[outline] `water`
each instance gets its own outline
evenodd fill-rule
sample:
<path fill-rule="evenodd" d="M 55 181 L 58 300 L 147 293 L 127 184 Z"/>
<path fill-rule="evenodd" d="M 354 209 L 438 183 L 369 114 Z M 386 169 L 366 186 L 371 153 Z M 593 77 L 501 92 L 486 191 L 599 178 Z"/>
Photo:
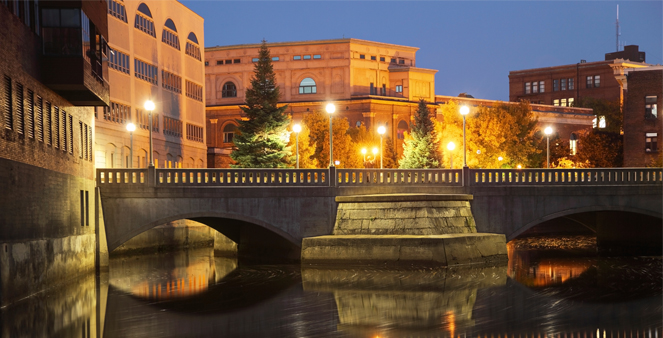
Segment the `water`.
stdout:
<path fill-rule="evenodd" d="M 241 266 L 233 260 L 213 257 L 212 249 L 203 249 L 157 256 L 113 258 L 108 274 L 84 277 L 78 281 L 38 295 L 0 312 L 2 337 L 372 337 L 587 338 L 662 338 L 662 257 L 614 258 L 580 257 L 563 252 L 518 249 L 511 246 L 509 265 L 442 269 L 406 269 L 394 270 L 359 268 L 329 269 L 292 266 Z"/>

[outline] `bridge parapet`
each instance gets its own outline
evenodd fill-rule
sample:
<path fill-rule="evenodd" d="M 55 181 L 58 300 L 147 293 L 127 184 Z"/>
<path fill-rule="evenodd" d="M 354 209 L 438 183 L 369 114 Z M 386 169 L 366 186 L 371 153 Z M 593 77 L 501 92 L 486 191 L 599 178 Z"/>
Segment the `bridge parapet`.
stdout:
<path fill-rule="evenodd" d="M 469 186 L 529 186 L 533 185 L 550 186 L 593 185 L 608 185 L 612 186 L 631 185 L 661 185 L 663 181 L 663 169 L 659 168 L 594 168 L 590 169 L 476 169 L 470 169 Z"/>

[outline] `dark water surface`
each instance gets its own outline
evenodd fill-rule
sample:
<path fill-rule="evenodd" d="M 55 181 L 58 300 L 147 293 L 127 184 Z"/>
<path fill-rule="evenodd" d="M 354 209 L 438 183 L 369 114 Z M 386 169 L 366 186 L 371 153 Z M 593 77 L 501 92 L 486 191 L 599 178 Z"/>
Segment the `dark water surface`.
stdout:
<path fill-rule="evenodd" d="M 291 266 L 240 266 L 233 260 L 214 257 L 211 248 L 156 256 L 113 258 L 108 274 L 87 277 L 57 290 L 38 295 L 0 312 L 2 337 L 372 337 L 585 338 L 662 338 L 662 257 L 615 258 L 571 257 L 539 250 L 511 250 L 509 265 L 436 269 L 405 269 L 395 270 L 356 268 L 332 269 Z"/>

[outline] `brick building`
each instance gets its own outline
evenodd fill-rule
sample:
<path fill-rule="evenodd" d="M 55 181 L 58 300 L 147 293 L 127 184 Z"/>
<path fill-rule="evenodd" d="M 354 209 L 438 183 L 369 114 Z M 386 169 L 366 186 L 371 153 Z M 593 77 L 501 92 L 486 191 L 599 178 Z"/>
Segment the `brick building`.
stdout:
<path fill-rule="evenodd" d="M 2 1 L 0 7 L 0 111 L 0 222 L 0 306 L 4 306 L 39 291 L 93 270 L 95 265 L 96 237 L 94 198 L 95 181 L 93 145 L 94 135 L 94 106 L 106 106 L 109 102 L 108 70 L 104 61 L 108 57 L 106 45 L 108 34 L 105 1 Z"/>
<path fill-rule="evenodd" d="M 396 149 L 402 150 L 403 131 L 407 130 L 417 108 L 418 101 L 422 98 L 431 103 L 431 110 L 435 105 L 434 75 L 438 71 L 416 67 L 416 52 L 419 48 L 355 39 L 338 39 L 277 43 L 268 43 L 278 86 L 282 95 L 281 104 L 288 104 L 288 110 L 294 121 L 301 121 L 304 115 L 315 110 L 322 111 L 328 102 L 336 104 L 336 116 L 345 117 L 353 127 L 362 123 L 370 130 L 376 129 L 378 125 L 385 125 Z M 240 105 L 244 104 L 244 95 L 254 71 L 254 63 L 258 56 L 259 44 L 241 45 L 205 48 L 205 64 L 208 165 L 212 167 L 228 167 L 231 161 L 229 155 L 232 150 L 232 139 L 236 126 L 236 120 L 241 118 Z"/>
<path fill-rule="evenodd" d="M 623 91 L 615 76 L 623 73 L 624 69 L 631 68 L 646 67 L 644 52 L 639 52 L 637 46 L 626 46 L 625 51 L 606 54 L 606 61 L 586 62 L 582 60 L 577 64 L 513 71 L 509 72 L 509 101 L 515 102 L 523 100 L 527 100 L 532 103 L 559 106 L 572 106 L 581 99 L 587 97 L 612 101 L 621 103 L 623 99 Z M 635 61 L 616 57 L 638 58 Z"/>
<path fill-rule="evenodd" d="M 174 167 L 205 168 L 206 164 L 204 89 L 204 68 L 201 51 L 204 41 L 204 19 L 177 1 L 136 1 L 108 0 L 109 45 L 111 49 L 109 59 L 110 107 L 98 107 L 96 113 L 96 167 L 103 167 L 143 167 L 147 167 L 149 160 L 149 118 L 144 106 L 145 101 L 152 100 L 156 106 L 153 115 L 153 150 L 155 167 Z M 126 125 L 131 122 L 137 127 L 133 135 L 133 161 L 129 159 L 132 145 Z"/>
<path fill-rule="evenodd" d="M 661 155 L 660 139 L 663 134 L 663 122 L 660 109 L 663 105 L 663 66 L 658 65 L 644 68 L 632 69 L 627 69 L 623 78 L 620 78 L 626 91 L 626 97 L 623 110 L 624 152 L 624 167 L 642 167 L 652 165 Z"/>

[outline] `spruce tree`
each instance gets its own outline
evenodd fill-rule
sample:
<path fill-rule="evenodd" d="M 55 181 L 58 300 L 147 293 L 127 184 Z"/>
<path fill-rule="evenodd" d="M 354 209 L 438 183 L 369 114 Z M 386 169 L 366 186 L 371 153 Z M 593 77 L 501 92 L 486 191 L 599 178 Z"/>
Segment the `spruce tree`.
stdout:
<path fill-rule="evenodd" d="M 399 162 L 400 168 L 406 169 L 421 168 L 427 169 L 430 168 L 439 168 L 442 162 L 438 136 L 435 130 L 433 121 L 431 119 L 430 112 L 423 98 L 419 103 L 415 118 L 415 123 L 412 127 L 411 137 L 405 140 L 404 144 L 403 157 Z"/>
<path fill-rule="evenodd" d="M 294 160 L 291 151 L 287 146 L 289 135 L 288 126 L 290 122 L 289 116 L 285 112 L 288 106 L 276 107 L 280 97 L 279 87 L 277 87 L 270 54 L 264 39 L 259 52 L 259 59 L 255 65 L 254 75 L 251 81 L 251 87 L 247 89 L 245 102 L 246 106 L 241 108 L 247 119 L 238 121 L 238 133 L 233 140 L 236 148 L 231 154 L 231 158 L 235 161 L 234 168 L 282 168 L 291 167 Z"/>

